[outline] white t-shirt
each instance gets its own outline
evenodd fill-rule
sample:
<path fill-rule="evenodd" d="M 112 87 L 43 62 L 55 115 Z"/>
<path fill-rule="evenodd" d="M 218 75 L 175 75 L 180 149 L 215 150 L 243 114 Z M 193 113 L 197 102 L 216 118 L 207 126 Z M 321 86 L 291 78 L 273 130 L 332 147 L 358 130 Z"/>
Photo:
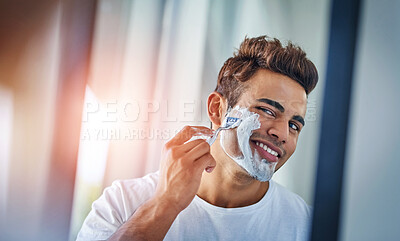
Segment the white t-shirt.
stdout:
<path fill-rule="evenodd" d="M 311 222 L 311 211 L 309 206 L 298 196 L 271 180 L 268 191 L 260 201 L 253 205 L 237 208 L 221 208 L 208 203 L 197 196 L 193 200 L 189 206 L 178 215 L 169 230 L 164 240 L 242 240 L 307 241 Z M 78 235 L 77 241 L 100 240 L 106 240 L 125 222 L 129 219 L 136 209 L 154 194 L 158 179 L 158 171 L 141 178 L 114 182 L 110 187 L 106 188 L 102 196 L 93 203 L 91 211 L 85 221 Z"/>

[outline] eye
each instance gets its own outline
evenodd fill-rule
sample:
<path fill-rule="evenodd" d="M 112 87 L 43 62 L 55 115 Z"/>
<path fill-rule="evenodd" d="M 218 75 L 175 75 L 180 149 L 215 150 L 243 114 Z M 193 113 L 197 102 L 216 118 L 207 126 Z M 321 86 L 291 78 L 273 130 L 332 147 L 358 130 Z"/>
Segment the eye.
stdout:
<path fill-rule="evenodd" d="M 268 115 L 275 117 L 275 113 L 269 109 L 262 107 L 257 107 L 255 108 L 262 111 Z"/>
<path fill-rule="evenodd" d="M 300 129 L 298 125 L 292 122 L 290 122 L 289 125 L 289 127 L 295 131 L 299 131 Z"/>

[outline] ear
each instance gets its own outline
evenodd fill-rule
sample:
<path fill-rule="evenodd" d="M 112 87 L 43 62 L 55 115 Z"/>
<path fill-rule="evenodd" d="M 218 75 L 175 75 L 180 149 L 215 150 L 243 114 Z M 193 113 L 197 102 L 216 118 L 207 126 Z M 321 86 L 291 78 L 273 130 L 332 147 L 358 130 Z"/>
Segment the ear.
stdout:
<path fill-rule="evenodd" d="M 225 113 L 227 109 L 227 102 L 225 98 L 219 93 L 214 91 L 210 94 L 208 98 L 207 103 L 208 116 L 213 125 L 214 128 L 218 128 L 221 124 L 225 116 Z"/>

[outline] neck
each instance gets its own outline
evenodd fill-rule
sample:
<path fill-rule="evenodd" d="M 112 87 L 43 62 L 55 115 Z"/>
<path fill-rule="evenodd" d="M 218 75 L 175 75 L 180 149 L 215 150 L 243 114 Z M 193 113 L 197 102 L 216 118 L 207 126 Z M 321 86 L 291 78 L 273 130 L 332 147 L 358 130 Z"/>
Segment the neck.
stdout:
<path fill-rule="evenodd" d="M 231 208 L 248 206 L 256 203 L 262 199 L 269 187 L 269 182 L 260 182 L 251 177 L 239 166 L 232 160 L 223 153 L 223 154 L 213 146 L 211 152 L 215 159 L 216 159 L 217 165 L 211 174 L 204 171 L 197 195 L 204 200 L 216 206 L 227 208 Z"/>

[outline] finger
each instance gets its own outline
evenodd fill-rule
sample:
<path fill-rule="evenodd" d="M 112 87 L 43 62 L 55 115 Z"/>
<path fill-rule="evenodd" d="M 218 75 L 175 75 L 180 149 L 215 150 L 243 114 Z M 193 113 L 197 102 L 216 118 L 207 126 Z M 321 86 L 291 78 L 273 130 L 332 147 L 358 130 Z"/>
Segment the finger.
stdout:
<path fill-rule="evenodd" d="M 182 153 L 187 153 L 191 151 L 193 149 L 199 145 L 202 145 L 202 143 L 206 143 L 206 141 L 202 139 L 198 139 L 186 143 L 178 147 L 176 147 L 177 150 Z"/>
<path fill-rule="evenodd" d="M 201 134 L 199 135 L 203 134 L 208 135 L 215 133 L 213 132 L 215 131 L 207 127 L 201 126 L 193 126 L 193 128 L 196 132 L 196 134 Z"/>
<path fill-rule="evenodd" d="M 198 133 L 203 134 L 212 134 L 213 132 L 212 130 L 206 127 L 198 126 L 185 126 L 182 130 L 175 135 L 171 140 L 166 143 L 166 148 L 170 147 L 183 144 L 187 141 L 191 139 L 194 135 Z"/>
<path fill-rule="evenodd" d="M 210 146 L 203 140 L 199 140 L 202 142 L 195 146 L 185 154 L 184 158 L 195 161 L 200 158 L 204 155 L 210 152 Z"/>
<path fill-rule="evenodd" d="M 207 168 L 208 169 L 212 171 L 215 167 L 216 166 L 216 162 L 212 155 L 209 153 L 207 153 L 195 161 L 194 165 L 197 171 L 201 173 L 203 171 Z"/>

